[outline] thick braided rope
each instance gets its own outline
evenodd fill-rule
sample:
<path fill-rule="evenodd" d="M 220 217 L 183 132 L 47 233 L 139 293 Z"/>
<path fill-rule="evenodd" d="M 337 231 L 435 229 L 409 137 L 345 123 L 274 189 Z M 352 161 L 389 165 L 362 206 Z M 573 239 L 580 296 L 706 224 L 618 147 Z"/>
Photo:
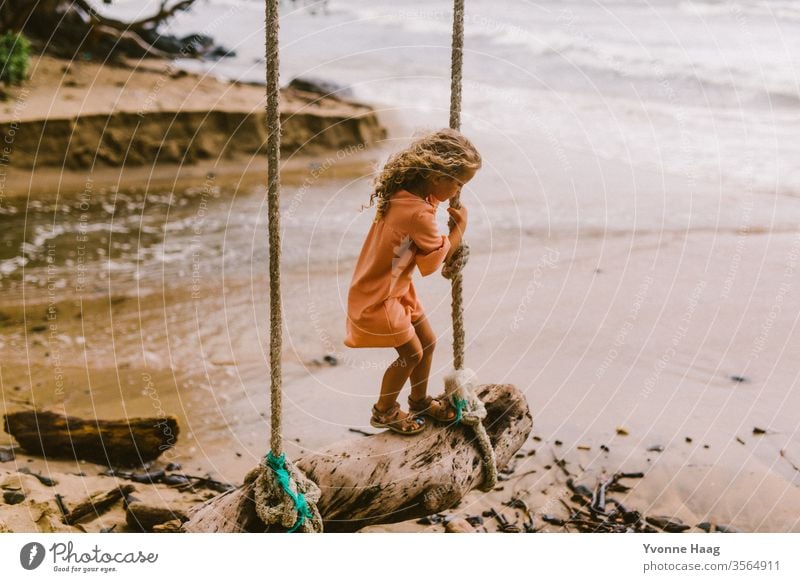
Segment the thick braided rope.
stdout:
<path fill-rule="evenodd" d="M 268 224 L 269 234 L 270 350 L 271 382 L 271 449 L 274 455 L 282 455 L 281 417 L 282 413 L 282 371 L 281 367 L 282 335 L 280 273 L 281 244 L 279 203 L 280 189 L 279 173 L 281 128 L 279 110 L 279 61 L 278 40 L 279 28 L 278 5 L 279 0 L 266 0 L 266 84 L 267 100 L 266 107 L 267 129 Z"/>
<path fill-rule="evenodd" d="M 484 468 L 484 480 L 479 488 L 484 491 L 489 491 L 496 486 L 498 477 L 495 453 L 487 432 L 483 424 L 483 420 L 487 414 L 485 406 L 475 393 L 475 374 L 471 369 L 455 370 L 445 377 L 445 394 L 450 400 L 457 412 L 456 421 L 471 426 L 476 437 Z"/>
<path fill-rule="evenodd" d="M 490 491 L 497 483 L 496 457 L 488 435 L 482 422 L 486 415 L 485 407 L 474 393 L 474 373 L 470 370 L 464 370 L 465 329 L 463 319 L 463 288 L 462 271 L 469 257 L 469 246 L 463 240 L 442 270 L 442 275 L 451 280 L 451 294 L 452 302 L 451 313 L 453 328 L 453 364 L 456 371 L 445 380 L 446 392 L 457 409 L 457 420 L 472 427 L 475 433 L 485 469 L 485 478 L 481 490 Z M 462 93 L 464 30 L 464 0 L 454 0 L 451 63 L 451 86 L 450 125 L 452 129 L 460 130 Z M 450 200 L 450 207 L 461 208 L 460 197 L 456 196 Z M 449 223 L 451 233 L 455 225 L 452 218 Z"/>
<path fill-rule="evenodd" d="M 461 105 L 462 97 L 462 78 L 464 31 L 464 0 L 454 0 L 451 60 L 451 79 L 450 128 L 460 130 Z M 463 286 L 460 268 L 451 268 L 446 265 L 443 271 L 448 273 L 451 280 L 451 314 L 453 325 L 453 356 L 454 368 L 459 371 L 464 365 L 464 355 L 465 333 L 463 321 L 463 301 L 462 292 Z M 460 198 L 457 196 L 450 199 L 449 206 L 453 208 L 461 208 Z M 461 248 L 465 245 L 463 241 L 451 258 L 450 264 L 455 257 L 462 253 Z M 451 233 L 455 226 L 451 218 L 449 222 Z"/>
<path fill-rule="evenodd" d="M 281 130 L 279 104 L 279 58 L 278 41 L 279 25 L 278 0 L 267 0 L 265 7 L 266 44 L 265 48 L 266 70 L 267 165 L 268 193 L 270 325 L 271 415 L 271 451 L 267 454 L 263 463 L 246 477 L 245 482 L 254 482 L 255 512 L 266 525 L 279 524 L 290 531 L 322 532 L 322 520 L 316 505 L 320 495 L 318 487 L 287 461 L 282 450 L 281 420 L 282 416 L 282 371 L 281 367 L 282 335 L 280 269 L 281 248 L 279 203 L 280 189 L 279 171 Z"/>

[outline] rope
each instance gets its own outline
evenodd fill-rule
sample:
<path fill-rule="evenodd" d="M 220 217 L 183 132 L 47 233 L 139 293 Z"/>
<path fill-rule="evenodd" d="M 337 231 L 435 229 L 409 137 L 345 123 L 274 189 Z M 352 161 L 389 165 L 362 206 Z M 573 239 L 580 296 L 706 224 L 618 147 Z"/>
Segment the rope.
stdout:
<path fill-rule="evenodd" d="M 462 292 L 463 288 L 461 270 L 465 264 L 465 260 L 454 262 L 455 257 L 465 255 L 463 241 L 456 250 L 443 270 L 451 281 L 451 315 L 453 323 L 453 354 L 454 368 L 459 371 L 464 365 L 464 356 L 465 334 L 463 319 L 463 301 Z M 462 77 L 464 34 L 464 0 L 454 0 L 451 63 L 451 75 L 450 128 L 460 131 L 460 125 L 462 94 Z M 449 206 L 457 209 L 461 207 L 460 197 L 456 196 L 450 199 Z M 450 233 L 455 227 L 455 223 L 450 219 Z"/>
<path fill-rule="evenodd" d="M 322 520 L 316 505 L 320 497 L 320 489 L 287 460 L 282 450 L 281 422 L 282 418 L 282 371 L 281 366 L 282 336 L 280 265 L 281 256 L 280 213 L 279 207 L 280 187 L 279 173 L 281 129 L 279 103 L 279 25 L 278 0 L 267 0 L 265 5 L 266 57 L 266 86 L 267 152 L 270 310 L 271 450 L 265 457 L 264 462 L 248 474 L 245 479 L 246 484 L 254 482 L 254 501 L 257 515 L 266 525 L 279 524 L 290 531 L 322 532 Z"/>
<path fill-rule="evenodd" d="M 488 491 L 495 487 L 497 480 L 497 470 L 495 453 L 482 421 L 486 414 L 485 406 L 474 393 L 474 372 L 464 369 L 465 333 L 463 317 L 463 284 L 462 271 L 469 257 L 469 247 L 464 240 L 459 245 L 441 271 L 443 276 L 451 280 L 451 312 L 453 331 L 453 361 L 455 372 L 445 379 L 446 393 L 456 409 L 456 421 L 471 426 L 476 436 L 485 470 L 485 479 L 480 489 Z M 451 63 L 451 79 L 450 128 L 460 130 L 462 94 L 464 31 L 464 0 L 454 0 Z M 456 196 L 450 199 L 450 208 L 461 208 L 460 196 Z M 451 233 L 456 226 L 452 218 L 449 223 Z"/>
<path fill-rule="evenodd" d="M 483 423 L 487 414 L 485 406 L 475 393 L 475 373 L 471 370 L 465 369 L 456 371 L 445 376 L 445 393 L 457 411 L 456 422 L 471 426 L 475 434 L 483 463 L 485 473 L 483 482 L 480 488 L 484 491 L 489 491 L 496 486 L 498 477 L 495 452 Z"/>

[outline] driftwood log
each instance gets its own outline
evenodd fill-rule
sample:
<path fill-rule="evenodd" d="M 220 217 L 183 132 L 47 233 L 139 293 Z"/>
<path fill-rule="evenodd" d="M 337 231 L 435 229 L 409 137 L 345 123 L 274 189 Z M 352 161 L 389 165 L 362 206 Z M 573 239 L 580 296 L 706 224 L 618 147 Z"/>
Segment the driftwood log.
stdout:
<path fill-rule="evenodd" d="M 321 488 L 322 496 L 317 505 L 323 518 L 325 532 L 354 532 L 368 525 L 393 523 L 421 517 L 443 511 L 456 505 L 467 492 L 480 486 L 484 477 L 482 460 L 471 428 L 463 425 L 430 427 L 420 435 L 410 437 L 389 432 L 337 443 L 326 450 L 301 457 L 295 464 Z M 496 453 L 497 466 L 503 468 L 525 442 L 532 428 L 532 418 L 523 394 L 513 385 L 480 385 L 478 395 L 486 405 L 487 415 L 484 424 Z M 278 530 L 268 529 L 255 513 L 253 483 L 247 481 L 243 486 L 218 496 L 190 510 L 189 519 L 183 526 L 184 532 L 261 532 Z"/>
<path fill-rule="evenodd" d="M 81 459 L 105 465 L 122 466 L 138 466 L 155 459 L 175 444 L 179 430 L 175 417 L 132 418 L 124 420 L 86 420 L 49 411 L 30 410 L 11 413 L 5 416 L 5 430 L 17 440 L 23 449 L 30 453 L 50 458 Z"/>

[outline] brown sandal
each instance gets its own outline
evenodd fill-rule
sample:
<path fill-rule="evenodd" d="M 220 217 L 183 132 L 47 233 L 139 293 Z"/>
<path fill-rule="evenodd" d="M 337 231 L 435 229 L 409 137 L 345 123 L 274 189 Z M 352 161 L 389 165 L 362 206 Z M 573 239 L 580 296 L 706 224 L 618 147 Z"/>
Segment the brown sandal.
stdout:
<path fill-rule="evenodd" d="M 409 396 L 408 400 L 409 406 L 409 410 L 417 416 L 426 416 L 436 421 L 446 423 L 451 423 L 456 420 L 457 414 L 455 409 L 446 397 L 435 397 L 427 396 L 423 399 L 415 400 Z"/>
<path fill-rule="evenodd" d="M 418 418 L 414 415 L 402 412 L 399 403 L 395 402 L 393 406 L 388 411 L 382 412 L 373 406 L 370 422 L 371 426 L 378 428 L 385 428 L 401 434 L 407 435 L 416 434 L 424 430 L 426 424 L 423 418 Z"/>

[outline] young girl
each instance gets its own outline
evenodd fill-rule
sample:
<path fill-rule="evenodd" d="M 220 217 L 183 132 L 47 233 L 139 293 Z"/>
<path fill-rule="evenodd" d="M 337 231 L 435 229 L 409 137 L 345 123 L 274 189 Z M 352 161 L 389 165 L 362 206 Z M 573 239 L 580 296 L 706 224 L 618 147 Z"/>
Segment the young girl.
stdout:
<path fill-rule="evenodd" d="M 453 421 L 457 413 L 446 400 L 427 396 L 427 386 L 436 339 L 417 296 L 411 278 L 414 268 L 418 267 L 422 277 L 434 273 L 458 248 L 467 224 L 467 209 L 462 205 L 460 209 L 447 208 L 455 228 L 448 236 L 439 233 L 435 216 L 438 204 L 458 195 L 465 184 L 470 181 L 481 166 L 481 157 L 469 140 L 455 130 L 444 129 L 423 137 L 390 158 L 376 179 L 370 205 L 377 201 L 376 217 L 367 236 L 356 265 L 348 296 L 348 314 L 344 344 L 349 347 L 395 347 L 399 356 L 385 371 L 378 401 L 373 407 L 370 424 L 377 428 L 387 428 L 402 434 L 417 434 L 425 428 L 424 416 L 443 422 Z M 409 377 L 411 381 L 411 393 L 408 400 L 410 413 L 402 411 L 396 399 Z"/>

